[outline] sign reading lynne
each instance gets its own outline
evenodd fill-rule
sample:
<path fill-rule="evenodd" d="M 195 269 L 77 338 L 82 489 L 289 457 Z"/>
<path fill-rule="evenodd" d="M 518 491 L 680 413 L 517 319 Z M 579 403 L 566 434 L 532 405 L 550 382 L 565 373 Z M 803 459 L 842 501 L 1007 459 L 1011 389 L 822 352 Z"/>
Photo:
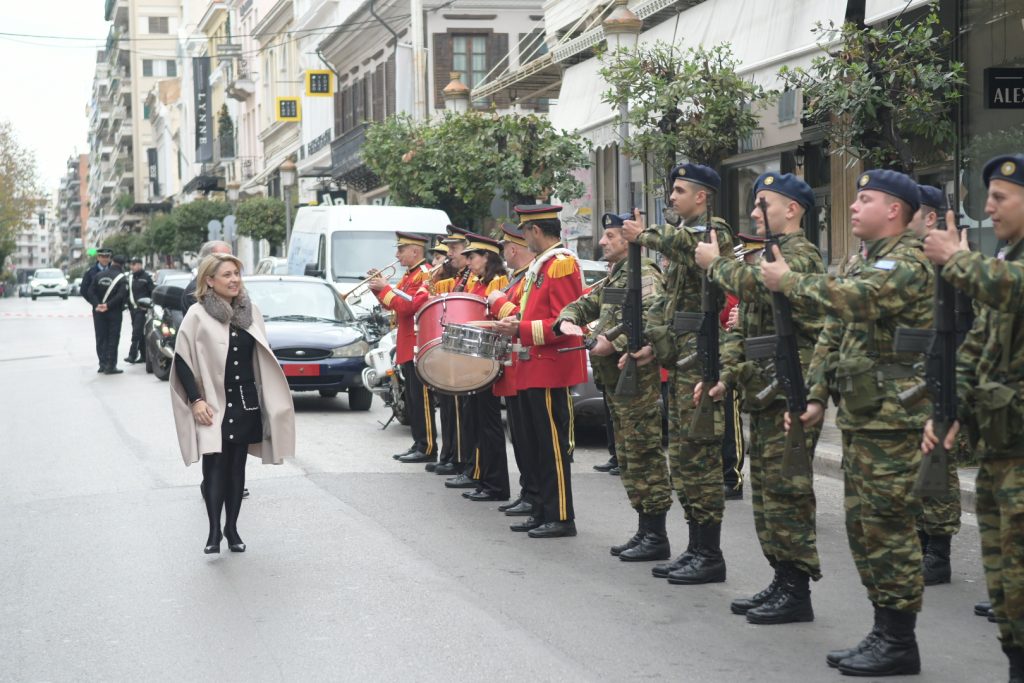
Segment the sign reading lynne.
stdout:
<path fill-rule="evenodd" d="M 213 158 L 213 141 L 209 78 L 211 70 L 211 61 L 209 57 L 194 57 L 192 61 L 193 69 L 194 92 L 196 145 L 196 162 L 201 163 L 211 162 Z"/>
<path fill-rule="evenodd" d="M 1024 109 L 1024 68 L 1002 68 L 992 67 L 984 70 L 985 76 L 985 95 L 986 107 L 992 109 Z"/>

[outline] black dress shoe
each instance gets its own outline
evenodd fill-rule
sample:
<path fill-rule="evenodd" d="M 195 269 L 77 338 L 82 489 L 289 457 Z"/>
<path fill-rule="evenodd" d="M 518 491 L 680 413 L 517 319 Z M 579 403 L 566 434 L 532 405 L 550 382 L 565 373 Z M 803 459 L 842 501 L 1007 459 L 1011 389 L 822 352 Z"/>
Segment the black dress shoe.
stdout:
<path fill-rule="evenodd" d="M 115 366 L 114 367 L 110 367 L 106 369 L 105 374 L 112 375 L 117 374 L 121 374 L 125 371 Z"/>
<path fill-rule="evenodd" d="M 535 508 L 531 502 L 526 500 L 520 500 L 517 504 L 504 510 L 504 514 L 511 517 L 520 516 L 530 516 L 534 514 Z"/>
<path fill-rule="evenodd" d="M 463 493 L 463 497 L 469 500 L 477 502 L 504 501 L 508 501 L 508 496 L 503 497 L 493 492 L 484 490 L 477 490 L 472 492 Z"/>
<path fill-rule="evenodd" d="M 402 456 L 398 458 L 398 461 L 402 463 L 421 463 L 434 461 L 435 457 L 419 451 L 416 451 Z"/>
<path fill-rule="evenodd" d="M 514 500 L 504 505 L 498 506 L 498 511 L 505 512 L 510 509 L 518 505 L 523 501 L 521 495 Z"/>
<path fill-rule="evenodd" d="M 133 358 L 129 356 L 124 358 L 123 361 L 129 364 L 135 364 L 139 362 L 140 362 L 138 358 Z"/>
<path fill-rule="evenodd" d="M 204 548 L 204 554 L 220 554 L 220 543 L 222 539 L 222 535 L 219 530 L 215 538 L 208 538 L 207 543 Z"/>
<path fill-rule="evenodd" d="M 232 552 L 238 553 L 245 552 L 246 546 L 236 531 L 229 531 L 225 528 L 224 536 L 227 540 L 229 549 Z"/>
<path fill-rule="evenodd" d="M 617 466 L 608 470 L 608 474 L 614 476 L 620 476 L 621 474 L 620 468 Z"/>
<path fill-rule="evenodd" d="M 978 616 L 987 616 L 991 610 L 991 601 L 982 601 L 974 604 L 974 614 Z"/>
<path fill-rule="evenodd" d="M 458 472 L 458 468 L 456 464 L 452 462 L 443 463 L 437 464 L 433 471 L 437 475 L 443 475 L 447 476 L 456 474 Z"/>
<path fill-rule="evenodd" d="M 242 497 L 244 499 L 248 498 L 250 494 L 249 495 L 249 491 L 247 488 L 243 488 Z"/>
<path fill-rule="evenodd" d="M 544 524 L 543 520 L 532 516 L 516 524 L 510 525 L 510 530 L 517 532 L 528 532 L 538 528 Z"/>
<path fill-rule="evenodd" d="M 97 370 L 97 374 L 101 374 L 105 373 L 106 369 L 105 366 L 99 366 Z"/>
<path fill-rule="evenodd" d="M 618 466 L 617 458 L 613 454 L 608 461 L 602 464 L 596 465 L 593 466 L 593 469 L 600 472 L 607 472 L 614 468 Z"/>
<path fill-rule="evenodd" d="M 416 451 L 415 445 L 409 448 L 405 451 L 391 455 L 393 459 L 397 460 L 402 457 Z"/>
<path fill-rule="evenodd" d="M 743 500 L 743 489 L 742 484 L 737 486 L 725 485 L 724 490 L 724 496 L 726 500 Z"/>
<path fill-rule="evenodd" d="M 438 464 L 437 462 L 431 461 L 433 462 L 428 462 L 425 466 L 425 471 L 430 472 L 434 472 Z"/>
<path fill-rule="evenodd" d="M 548 522 L 528 532 L 528 535 L 532 538 L 548 538 L 573 537 L 577 535 L 577 531 L 573 520 L 564 521 Z"/>
<path fill-rule="evenodd" d="M 477 488 L 477 482 L 463 473 L 445 481 L 445 487 L 450 488 Z"/>

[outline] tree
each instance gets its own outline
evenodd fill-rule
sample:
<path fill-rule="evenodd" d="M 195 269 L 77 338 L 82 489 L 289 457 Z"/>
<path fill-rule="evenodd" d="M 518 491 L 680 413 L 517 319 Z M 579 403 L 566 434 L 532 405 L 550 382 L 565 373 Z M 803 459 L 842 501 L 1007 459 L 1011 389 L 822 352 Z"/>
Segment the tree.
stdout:
<path fill-rule="evenodd" d="M 197 200 L 192 202 L 178 205 L 172 210 L 171 215 L 175 225 L 175 232 L 174 251 L 178 254 L 188 251 L 196 253 L 208 237 L 208 225 L 211 220 L 223 221 L 224 217 L 231 213 L 231 206 L 225 201 Z"/>
<path fill-rule="evenodd" d="M 177 225 L 171 214 L 159 213 L 153 216 L 148 226 L 143 233 L 147 247 L 147 251 L 158 254 L 166 259 L 174 256 L 176 252 L 177 232 Z"/>
<path fill-rule="evenodd" d="M 695 162 L 717 167 L 723 159 L 737 152 L 740 140 L 753 134 L 759 128 L 754 106 L 767 104 L 777 94 L 742 78 L 736 71 L 738 63 L 729 44 L 683 49 L 680 45 L 659 41 L 652 44 L 645 44 L 632 51 L 606 52 L 599 56 L 604 65 L 599 72 L 610 86 L 602 100 L 617 107 L 625 103 L 629 104 L 628 120 L 631 135 L 622 147 L 631 156 L 650 159 L 664 179 L 679 157 Z"/>
<path fill-rule="evenodd" d="M 583 195 L 583 185 L 572 176 L 572 171 L 589 165 L 589 144 L 577 135 L 556 131 L 546 119 L 531 115 L 500 115 L 473 111 L 463 114 L 446 113 L 430 122 L 418 123 L 403 113 L 369 127 L 362 153 L 367 166 L 390 186 L 392 196 L 402 205 L 435 207 L 444 210 L 455 224 L 478 227 L 490 213 L 490 204 L 497 192 L 513 202 L 525 202 L 554 194 L 564 201 Z"/>
<path fill-rule="evenodd" d="M 249 237 L 257 241 L 266 239 L 275 251 L 278 245 L 284 242 L 286 234 L 285 226 L 286 218 L 286 210 L 285 203 L 280 199 L 269 197 L 254 197 L 239 203 L 235 212 L 237 223 L 238 234 Z"/>
<path fill-rule="evenodd" d="M 859 27 L 849 22 L 838 29 L 831 22 L 827 28 L 819 23 L 815 30 L 824 48 L 839 34 L 839 45 L 826 57 L 817 57 L 809 70 L 783 68 L 779 74 L 790 86 L 802 89 L 805 105 L 805 118 L 828 123 L 829 146 L 873 166 L 893 168 L 913 174 L 918 164 L 945 159 L 956 141 L 956 130 L 951 114 L 965 82 L 963 64 L 949 60 L 945 54 L 952 38 L 948 32 L 937 30 L 940 18 L 932 12 L 920 22 L 907 26 L 898 18 L 886 27 Z"/>
<path fill-rule="evenodd" d="M 42 196 L 37 177 L 36 164 L 33 153 L 19 144 L 12 124 L 8 121 L 0 121 L 0 265 L 15 249 L 15 235 L 35 209 L 38 197 Z"/>
<path fill-rule="evenodd" d="M 102 247 L 111 249 L 114 254 L 123 256 L 127 258 L 135 256 L 141 256 L 146 253 L 147 249 L 146 240 L 142 233 L 120 232 L 108 236 L 103 240 Z"/>

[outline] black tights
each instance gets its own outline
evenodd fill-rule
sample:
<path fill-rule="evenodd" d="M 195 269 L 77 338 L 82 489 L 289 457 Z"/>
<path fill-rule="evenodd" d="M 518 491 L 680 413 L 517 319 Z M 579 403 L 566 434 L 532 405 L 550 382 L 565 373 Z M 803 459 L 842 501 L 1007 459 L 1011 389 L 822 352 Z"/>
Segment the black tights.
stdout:
<path fill-rule="evenodd" d="M 224 534 L 230 543 L 237 543 L 241 542 L 237 532 L 237 521 L 240 510 L 245 480 L 245 469 L 248 446 L 243 444 L 225 444 L 223 452 L 206 454 L 202 458 L 202 466 L 206 495 L 206 506 L 209 523 L 209 534 L 207 545 L 219 544 L 221 513 L 222 507 L 226 512 Z"/>

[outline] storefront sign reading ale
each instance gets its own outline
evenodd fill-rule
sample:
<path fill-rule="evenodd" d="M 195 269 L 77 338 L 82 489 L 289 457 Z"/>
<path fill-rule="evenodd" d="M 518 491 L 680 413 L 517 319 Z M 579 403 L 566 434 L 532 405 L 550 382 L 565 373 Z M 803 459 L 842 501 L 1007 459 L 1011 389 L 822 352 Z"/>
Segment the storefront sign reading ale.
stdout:
<path fill-rule="evenodd" d="M 985 95 L 986 107 L 992 109 L 1024 109 L 1024 68 L 1010 68 L 992 67 L 984 70 L 985 76 Z"/>

